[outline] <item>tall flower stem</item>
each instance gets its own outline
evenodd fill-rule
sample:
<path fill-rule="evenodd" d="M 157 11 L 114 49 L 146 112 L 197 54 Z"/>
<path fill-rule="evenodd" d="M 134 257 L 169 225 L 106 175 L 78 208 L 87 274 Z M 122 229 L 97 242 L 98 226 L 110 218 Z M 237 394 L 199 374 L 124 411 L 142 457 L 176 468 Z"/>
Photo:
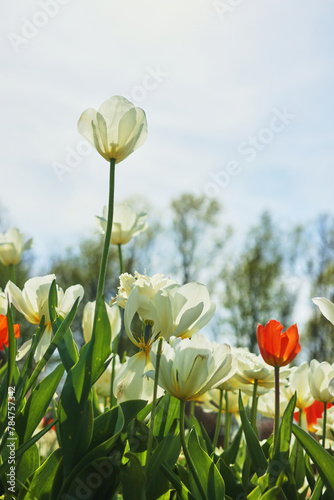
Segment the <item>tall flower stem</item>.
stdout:
<path fill-rule="evenodd" d="M 115 174 L 115 159 L 110 159 L 109 193 L 108 214 L 107 225 L 105 235 L 104 245 L 101 262 L 98 281 L 96 300 L 97 304 L 103 293 L 106 275 L 107 266 L 111 235 L 112 229 L 113 216 L 114 206 L 114 196 Z"/>
<path fill-rule="evenodd" d="M 180 399 L 180 432 L 181 442 L 183 450 L 188 466 L 195 481 L 198 489 L 203 500 L 207 500 L 207 497 L 203 488 L 203 486 L 199 478 L 192 459 L 190 454 L 186 443 L 184 422 L 185 418 L 185 411 L 186 401 Z"/>
<path fill-rule="evenodd" d="M 148 439 L 146 459 L 145 466 L 145 471 L 147 472 L 148 467 L 151 454 L 152 447 L 154 435 L 154 424 L 156 412 L 157 392 L 160 367 L 160 363 L 162 352 L 162 345 L 164 340 L 161 336 L 158 341 L 158 345 L 157 350 L 155 371 L 154 380 L 153 399 L 151 416 L 149 434 Z"/>
<path fill-rule="evenodd" d="M 118 348 L 119 336 L 121 335 L 122 331 L 123 330 L 121 330 L 114 340 L 113 343 L 113 353 L 114 355 L 112 361 L 111 385 L 111 390 L 110 394 L 111 402 L 111 407 L 115 405 L 117 402 L 117 400 L 113 394 L 113 388 L 115 376 L 116 356 L 118 352 Z M 120 275 L 123 274 L 123 264 L 122 249 L 122 245 L 118 243 L 118 251 L 120 270 Z"/>
<path fill-rule="evenodd" d="M 118 253 L 119 257 L 120 271 L 120 275 L 123 274 L 124 270 L 123 272 L 123 262 L 122 249 L 122 245 L 120 244 L 118 244 Z"/>
<path fill-rule="evenodd" d="M 251 415 L 251 419 L 250 419 L 252 427 L 253 428 L 256 433 L 257 431 L 257 427 L 256 423 L 257 419 L 257 408 L 258 400 L 257 396 L 258 380 L 256 379 L 254 380 L 253 391 L 252 400 Z"/>
<path fill-rule="evenodd" d="M 16 284 L 16 275 L 15 266 L 12 264 L 10 264 L 9 267 L 10 275 L 10 279 L 12 283 Z"/>
<path fill-rule="evenodd" d="M 16 284 L 16 273 L 15 266 L 12 264 L 10 264 L 9 267 L 10 275 L 10 279 L 12 283 Z M 11 307 L 12 319 L 14 323 L 15 320 L 15 309 L 13 305 Z"/>
<path fill-rule="evenodd" d="M 274 448 L 277 442 L 279 428 L 280 410 L 280 396 L 279 389 L 280 391 L 279 384 L 279 366 L 274 366 L 275 374 L 275 406 L 274 427 Z"/>
<path fill-rule="evenodd" d="M 224 444 L 224 450 L 228 449 L 230 438 L 231 418 L 231 414 L 229 411 L 228 392 L 229 391 L 225 391 L 225 425 Z"/>
<path fill-rule="evenodd" d="M 323 421 L 323 431 L 322 442 L 322 446 L 325 448 L 326 429 L 327 411 L 327 402 L 324 403 Z"/>
<path fill-rule="evenodd" d="M 217 446 L 220 428 L 221 426 L 222 411 L 223 405 L 223 389 L 219 389 L 220 392 L 219 403 L 217 418 L 214 436 L 213 443 L 213 449 L 214 451 Z"/>

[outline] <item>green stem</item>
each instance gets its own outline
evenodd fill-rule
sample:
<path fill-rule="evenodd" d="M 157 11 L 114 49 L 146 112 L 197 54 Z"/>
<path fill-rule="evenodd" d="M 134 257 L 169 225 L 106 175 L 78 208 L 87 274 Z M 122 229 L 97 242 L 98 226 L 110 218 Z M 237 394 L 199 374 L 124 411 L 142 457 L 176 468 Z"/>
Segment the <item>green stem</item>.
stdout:
<path fill-rule="evenodd" d="M 274 366 L 275 374 L 275 407 L 274 428 L 274 449 L 277 443 L 279 427 L 280 411 L 280 403 L 279 382 L 279 366 Z"/>
<path fill-rule="evenodd" d="M 192 459 L 190 454 L 186 443 L 184 422 L 186 401 L 180 399 L 180 432 L 181 442 L 183 450 L 188 466 L 195 481 L 198 489 L 203 500 L 207 500 L 207 497 L 203 488 L 203 486 L 199 478 Z"/>
<path fill-rule="evenodd" d="M 153 435 L 154 429 L 154 424 L 156 412 L 157 392 L 160 366 L 160 362 L 162 353 L 162 345 L 164 340 L 161 336 L 158 341 L 158 342 L 155 371 L 154 379 L 153 400 L 151 416 L 149 432 L 147 450 L 145 466 L 145 472 L 147 472 L 148 467 L 152 449 L 154 434 Z"/>
<path fill-rule="evenodd" d="M 118 244 L 118 253 L 119 257 L 120 271 L 120 275 L 123 274 L 124 270 L 123 272 L 123 262 L 122 249 L 122 245 L 120 244 Z"/>
<path fill-rule="evenodd" d="M 253 392 L 252 398 L 251 417 L 251 425 L 255 432 L 257 432 L 257 424 L 256 426 L 257 420 L 257 409 L 258 399 L 257 395 L 258 381 L 257 379 L 254 379 Z"/>
<path fill-rule="evenodd" d="M 214 436 L 213 443 L 213 450 L 215 450 L 217 446 L 218 442 L 219 433 L 221 425 L 222 412 L 223 404 L 223 389 L 219 389 L 220 392 L 219 403 L 217 418 Z"/>
<path fill-rule="evenodd" d="M 117 336 L 113 342 L 113 355 L 112 362 L 111 381 L 110 401 L 111 408 L 117 404 L 117 398 L 115 397 L 113 393 L 113 389 L 114 381 L 116 373 L 116 358 L 118 347 L 118 334 Z"/>
<path fill-rule="evenodd" d="M 16 275 L 15 266 L 12 264 L 9 265 L 10 275 L 10 279 L 12 283 L 16 284 Z"/>
<path fill-rule="evenodd" d="M 14 284 L 16 285 L 16 275 L 15 266 L 12 264 L 10 264 L 9 267 L 10 277 L 10 281 Z M 12 318 L 13 324 L 15 321 L 15 309 L 13 305 L 11 307 Z"/>
<path fill-rule="evenodd" d="M 231 416 L 229 412 L 228 395 L 228 391 L 225 391 L 225 425 L 224 444 L 224 450 L 228 449 L 230 438 Z"/>
<path fill-rule="evenodd" d="M 105 235 L 104 246 L 102 255 L 97 288 L 96 302 L 97 304 L 103 293 L 104 289 L 108 258 L 111 237 L 113 217 L 114 199 L 115 172 L 115 159 L 110 159 L 110 166 L 109 189 L 109 195 L 108 214 L 107 225 Z"/>
<path fill-rule="evenodd" d="M 327 411 L 327 402 L 325 402 L 324 405 L 323 422 L 323 431 L 322 442 L 322 446 L 325 448 L 326 429 Z"/>

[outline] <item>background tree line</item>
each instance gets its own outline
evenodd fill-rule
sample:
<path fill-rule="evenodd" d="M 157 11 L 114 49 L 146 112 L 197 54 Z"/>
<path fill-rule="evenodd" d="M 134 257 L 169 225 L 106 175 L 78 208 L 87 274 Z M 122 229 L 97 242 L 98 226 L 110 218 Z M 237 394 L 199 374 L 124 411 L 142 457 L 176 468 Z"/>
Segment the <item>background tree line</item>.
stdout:
<path fill-rule="evenodd" d="M 258 322 L 264 324 L 272 318 L 278 319 L 286 328 L 295 322 L 301 323 L 300 331 L 302 344 L 310 359 L 314 358 L 334 362 L 334 328 L 311 303 L 312 296 L 323 296 L 334 301 L 334 217 L 323 215 L 303 226 L 284 228 L 267 212 L 261 214 L 258 222 L 241 239 L 225 220 L 223 208 L 216 200 L 185 193 L 171 201 L 168 214 L 158 217 L 145 201 L 137 198 L 126 200 L 133 208 L 148 211 L 149 230 L 140 234 L 123 248 L 124 270 L 132 274 L 135 270 L 149 275 L 159 272 L 166 274 L 182 283 L 199 280 L 208 287 L 217 307 L 217 312 L 211 326 L 211 333 L 220 341 L 227 341 L 236 346 L 245 346 L 257 352 L 256 331 Z M 74 331 L 81 332 L 81 313 L 86 302 L 95 298 L 102 247 L 102 235 L 92 234 L 91 238 L 82 240 L 76 247 L 67 248 L 63 253 L 50 256 L 50 268 L 38 270 L 41 275 L 55 272 L 59 285 L 64 289 L 79 282 L 85 288 L 85 296 L 73 327 Z M 116 295 L 119 282 L 118 248 L 111 246 L 106 286 L 106 298 Z M 32 251 L 25 254 L 16 274 L 17 283 L 20 288 L 28 278 L 33 255 Z M 0 264 L 0 287 L 4 288 L 10 278 L 8 268 Z M 8 215 L 0 206 L 0 229 L 3 233 L 10 225 Z M 123 349 L 130 348 L 123 335 L 122 341 Z"/>

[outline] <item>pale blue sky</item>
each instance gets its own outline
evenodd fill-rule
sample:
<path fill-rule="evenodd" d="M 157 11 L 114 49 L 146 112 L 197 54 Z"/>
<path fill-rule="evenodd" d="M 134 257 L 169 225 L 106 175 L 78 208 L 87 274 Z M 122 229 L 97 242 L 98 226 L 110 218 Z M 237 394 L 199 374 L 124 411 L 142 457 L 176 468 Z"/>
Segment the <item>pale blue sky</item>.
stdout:
<path fill-rule="evenodd" d="M 76 129 L 77 119 L 86 107 L 98 107 L 106 99 L 115 94 L 125 95 L 146 110 L 150 137 L 145 145 L 117 167 L 116 201 L 138 192 L 163 212 L 171 197 L 185 191 L 202 192 L 218 197 L 225 207 L 225 219 L 241 230 L 256 222 L 261 211 L 268 209 L 278 218 L 287 223 L 308 220 L 323 212 L 333 213 L 334 157 L 333 87 L 334 81 L 333 46 L 333 29 L 334 3 L 329 0 L 271 0 L 185 0 L 132 0 L 112 1 L 64 0 L 12 1 L 4 0 L 0 19 L 1 39 L 1 138 L 1 201 L 9 210 L 13 224 L 34 238 L 36 255 L 47 255 L 90 234 L 94 227 L 94 215 L 99 214 L 107 199 L 107 162 L 94 151 L 85 156 L 76 156 L 73 172 L 64 174 L 60 183 L 54 171 L 55 164 L 69 164 L 68 153 L 85 147 Z"/>

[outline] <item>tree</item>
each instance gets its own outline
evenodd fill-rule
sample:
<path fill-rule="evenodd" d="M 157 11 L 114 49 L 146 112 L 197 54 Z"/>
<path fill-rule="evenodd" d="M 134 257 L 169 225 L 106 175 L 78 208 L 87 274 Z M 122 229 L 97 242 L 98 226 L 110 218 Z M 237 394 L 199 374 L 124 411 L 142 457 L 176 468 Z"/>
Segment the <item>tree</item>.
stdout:
<path fill-rule="evenodd" d="M 297 296 L 284 283 L 284 267 L 285 261 L 279 233 L 269 214 L 265 212 L 261 217 L 259 225 L 252 228 L 248 234 L 244 249 L 240 256 L 224 269 L 221 276 L 224 283 L 224 290 L 222 298 L 223 305 L 226 309 L 227 317 L 223 319 L 221 323 L 229 325 L 229 331 L 233 336 L 237 345 L 247 347 L 252 351 L 257 349 L 256 331 L 258 323 L 265 324 L 271 319 L 276 319 L 286 327 L 290 326 L 293 307 Z"/>
<path fill-rule="evenodd" d="M 307 273 L 310 280 L 310 297 L 325 297 L 332 301 L 334 300 L 334 218 L 327 215 L 321 215 L 317 219 L 306 235 L 306 240 L 312 242 L 312 246 L 307 249 L 311 255 L 308 259 L 307 264 Z M 308 343 L 310 359 L 315 358 L 319 361 L 325 360 L 330 362 L 334 362 L 334 326 L 326 319 L 322 315 L 315 305 L 312 314 L 307 323 L 305 329 L 305 337 Z"/>
<path fill-rule="evenodd" d="M 221 213 L 221 205 L 215 200 L 210 199 L 204 196 L 197 196 L 188 193 L 184 193 L 179 197 L 171 201 L 172 219 L 172 227 L 177 253 L 177 260 L 176 269 L 180 270 L 182 283 L 186 283 L 192 280 L 198 279 L 199 271 L 208 266 L 221 248 L 228 237 L 230 232 L 229 228 L 220 229 L 219 239 L 216 232 L 218 225 L 218 218 Z"/>

